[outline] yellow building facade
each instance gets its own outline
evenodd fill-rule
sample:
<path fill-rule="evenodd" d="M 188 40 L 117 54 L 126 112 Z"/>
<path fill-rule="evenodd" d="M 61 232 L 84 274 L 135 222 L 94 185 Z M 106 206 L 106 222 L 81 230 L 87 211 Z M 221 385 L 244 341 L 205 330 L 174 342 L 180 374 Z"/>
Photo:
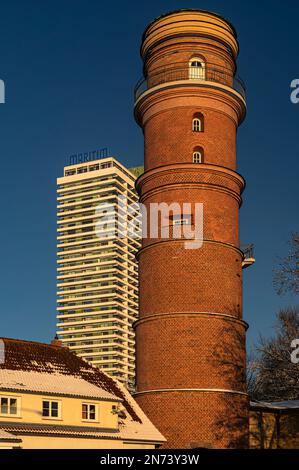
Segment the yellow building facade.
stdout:
<path fill-rule="evenodd" d="M 98 449 L 136 448 L 151 449 L 157 447 L 165 440 L 143 413 L 124 386 L 120 383 L 78 357 L 66 348 L 59 346 L 3 338 L 5 361 L 0 366 L 0 448 L 33 448 Z"/>

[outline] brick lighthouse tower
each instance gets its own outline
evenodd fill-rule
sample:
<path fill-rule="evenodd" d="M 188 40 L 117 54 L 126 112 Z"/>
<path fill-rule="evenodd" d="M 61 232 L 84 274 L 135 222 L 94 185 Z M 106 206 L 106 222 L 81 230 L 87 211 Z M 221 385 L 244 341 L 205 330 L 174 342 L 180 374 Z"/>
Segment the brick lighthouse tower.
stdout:
<path fill-rule="evenodd" d="M 153 204 L 191 203 L 190 213 L 180 215 L 174 211 L 159 218 L 160 228 L 169 226 L 170 236 L 145 237 L 139 256 L 140 292 L 140 316 L 135 325 L 137 350 L 137 389 L 135 397 L 147 415 L 168 440 L 166 447 L 172 448 L 209 447 L 246 447 L 248 436 L 248 400 L 245 384 L 245 334 L 247 325 L 242 319 L 242 267 L 244 256 L 239 246 L 239 227 L 238 216 L 244 180 L 236 171 L 236 131 L 245 116 L 246 109 L 244 89 L 241 82 L 235 77 L 238 46 L 236 31 L 228 21 L 218 15 L 203 10 L 178 10 L 161 16 L 148 25 L 143 36 L 141 52 L 144 63 L 144 79 L 137 84 L 135 91 L 135 118 L 144 131 L 145 158 L 145 171 L 136 182 L 140 200 L 148 210 L 148 219 Z M 196 203 L 203 203 L 203 242 L 201 248 L 187 249 L 184 238 L 173 237 L 174 226 L 189 226 L 191 232 L 195 223 L 193 209 Z"/>

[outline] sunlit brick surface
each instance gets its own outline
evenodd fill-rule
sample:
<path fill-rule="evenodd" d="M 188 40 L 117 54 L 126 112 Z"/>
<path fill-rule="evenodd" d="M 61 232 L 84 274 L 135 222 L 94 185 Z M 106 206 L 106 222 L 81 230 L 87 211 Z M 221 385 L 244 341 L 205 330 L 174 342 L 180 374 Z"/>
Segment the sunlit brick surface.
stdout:
<path fill-rule="evenodd" d="M 162 216 L 159 220 L 160 228 L 169 226 L 170 238 L 160 233 L 144 239 L 139 253 L 140 315 L 135 325 L 137 344 L 137 399 L 144 411 L 167 439 L 166 447 L 174 448 L 187 447 L 246 447 L 248 440 L 248 402 L 245 386 L 245 333 L 247 325 L 242 321 L 242 253 L 239 247 L 239 209 L 245 182 L 236 171 L 236 131 L 245 116 L 246 108 L 243 94 L 236 90 L 234 79 L 238 46 L 234 28 L 221 17 L 205 12 L 185 10 L 162 16 L 148 26 L 144 34 L 141 49 L 146 79 L 141 90 L 136 94 L 135 118 L 144 131 L 145 173 L 137 180 L 137 189 L 141 200 L 148 209 L 155 203 L 191 203 L 189 232 L 194 228 L 195 203 L 203 203 L 203 247 L 194 250 L 186 249 L 185 240 L 174 240 L 173 235 L 173 223 L 170 216 Z M 192 126 L 193 117 L 201 115 L 201 131 L 196 133 Z M 198 147 L 201 152 L 201 161 L 194 164 L 193 153 Z M 193 58 L 201 68 L 197 73 L 190 69 Z"/>

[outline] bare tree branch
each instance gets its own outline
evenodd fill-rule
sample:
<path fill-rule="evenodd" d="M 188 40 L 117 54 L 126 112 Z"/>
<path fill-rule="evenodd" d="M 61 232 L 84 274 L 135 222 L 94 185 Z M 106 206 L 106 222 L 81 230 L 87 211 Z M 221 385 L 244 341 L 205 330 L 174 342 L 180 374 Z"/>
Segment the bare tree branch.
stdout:
<path fill-rule="evenodd" d="M 274 286 L 278 294 L 283 294 L 287 292 L 291 292 L 297 294 L 299 293 L 299 234 L 295 232 L 291 234 L 291 239 L 289 243 L 290 248 L 288 255 L 284 258 L 278 260 L 278 267 L 274 269 Z"/>
<path fill-rule="evenodd" d="M 248 388 L 251 399 L 270 401 L 292 400 L 299 399 L 299 364 L 291 362 L 291 354 L 293 350 L 291 346 L 291 341 L 299 337 L 299 307 L 290 307 L 280 311 L 277 317 L 276 333 L 274 337 L 269 339 L 260 337 L 256 350 L 256 355 L 253 364 L 249 362 L 250 381 L 248 384 Z"/>

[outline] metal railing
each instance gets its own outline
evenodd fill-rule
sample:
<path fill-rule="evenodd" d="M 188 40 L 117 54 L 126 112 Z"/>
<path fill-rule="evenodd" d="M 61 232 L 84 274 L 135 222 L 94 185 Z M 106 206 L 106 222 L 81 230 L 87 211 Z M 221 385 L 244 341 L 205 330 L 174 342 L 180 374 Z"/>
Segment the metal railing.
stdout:
<path fill-rule="evenodd" d="M 243 252 L 244 258 L 244 259 L 248 259 L 252 258 L 253 260 L 254 256 L 254 246 L 253 244 L 249 244 L 247 245 L 241 246 L 241 251 Z"/>
<path fill-rule="evenodd" d="M 225 85 L 235 90 L 245 99 L 245 86 L 243 81 L 238 77 L 234 76 L 231 70 L 211 64 L 201 68 L 195 68 L 185 64 L 181 65 L 177 63 L 175 68 L 169 68 L 157 69 L 151 72 L 146 78 L 142 77 L 136 85 L 134 91 L 135 101 L 146 91 L 155 86 L 169 82 L 185 80 L 190 80 L 190 83 L 194 82 L 195 83 L 209 81 Z"/>

